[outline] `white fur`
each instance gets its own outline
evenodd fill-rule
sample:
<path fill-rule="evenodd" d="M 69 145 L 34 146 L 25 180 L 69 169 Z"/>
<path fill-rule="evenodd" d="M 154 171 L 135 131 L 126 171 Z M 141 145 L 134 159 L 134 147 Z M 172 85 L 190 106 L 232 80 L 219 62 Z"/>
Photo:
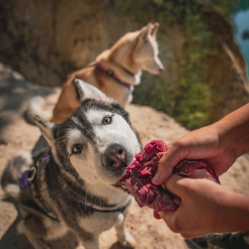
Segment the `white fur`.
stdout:
<path fill-rule="evenodd" d="M 6 194 L 7 192 L 7 195 L 14 199 L 17 199 L 19 195 L 20 191 L 20 189 L 18 185 L 14 184 L 7 184 L 4 188 L 3 186 L 3 190 Z"/>
<path fill-rule="evenodd" d="M 112 112 L 106 112 L 95 110 L 91 110 L 86 113 L 87 118 L 93 126 L 94 131 L 98 138 L 97 145 L 100 152 L 104 152 L 110 144 L 117 143 L 125 147 L 128 152 L 134 155 L 140 150 L 136 135 L 129 125 L 124 119 L 121 115 L 110 113 Z M 112 120 L 111 124 L 103 125 L 102 122 L 103 118 L 107 116 L 111 116 Z"/>
<path fill-rule="evenodd" d="M 109 146 L 115 143 L 122 145 L 130 155 L 134 155 L 139 152 L 140 148 L 136 136 L 131 128 L 121 115 L 111 113 L 111 112 L 95 110 L 91 110 L 86 112 L 86 116 L 90 123 L 92 124 L 94 132 L 97 137 L 97 145 L 98 154 L 95 153 L 95 150 L 89 142 L 88 145 L 88 149 L 87 153 L 75 154 L 71 155 L 70 159 L 72 164 L 84 180 L 84 175 L 88 175 L 86 181 L 90 183 L 99 184 L 101 183 L 112 184 L 116 183 L 119 179 L 111 175 L 101 164 L 99 155 L 104 153 Z M 71 129 L 68 134 L 69 141 L 67 150 L 70 155 L 73 146 L 78 143 L 85 142 L 85 138 L 78 129 Z M 102 120 L 107 116 L 112 117 L 112 123 L 105 125 L 102 124 Z"/>
<path fill-rule="evenodd" d="M 100 153 L 104 153 L 109 146 L 115 143 L 122 145 L 126 149 L 127 153 L 131 155 L 135 155 L 139 150 L 139 145 L 136 137 L 133 131 L 129 125 L 124 119 L 121 115 L 105 112 L 101 112 L 97 110 L 91 110 L 86 113 L 86 116 L 93 126 L 94 132 L 98 138 L 97 143 L 97 148 Z M 100 160 L 97 158 L 95 158 L 95 168 L 97 175 L 101 175 L 106 182 L 110 184 L 114 184 L 118 179 L 109 176 L 107 171 L 99 164 Z M 112 121 L 110 124 L 104 125 L 102 123 L 103 118 L 107 116 L 112 116 Z"/>
<path fill-rule="evenodd" d="M 25 113 L 28 120 L 30 122 L 33 124 L 35 124 L 34 119 L 35 115 L 39 115 L 40 116 L 44 119 L 46 120 L 50 120 L 52 116 L 52 111 L 48 109 L 49 110 L 45 110 L 43 107 L 45 106 L 45 100 L 44 98 L 40 96 L 38 96 L 31 98 L 31 100 L 29 102 L 28 107 Z"/>
<path fill-rule="evenodd" d="M 140 84 L 142 72 L 142 70 L 138 70 L 140 71 L 135 75 L 135 85 L 136 85 Z M 131 92 L 133 92 L 134 88 L 135 87 L 131 86 L 132 88 L 131 87 Z"/>
<path fill-rule="evenodd" d="M 84 89 L 84 93 L 81 97 L 81 101 L 82 101 L 87 98 L 97 99 L 104 102 L 109 102 L 112 100 L 109 98 L 102 92 L 94 86 L 93 86 L 89 84 L 87 85 L 89 86 L 85 87 L 86 82 L 80 79 L 76 79 L 80 85 L 81 88 Z"/>
<path fill-rule="evenodd" d="M 28 165 L 32 164 L 33 160 L 31 155 L 30 152 L 24 151 L 22 150 L 18 152 L 17 156 L 22 156 L 24 159 L 25 157 L 26 163 Z M 27 169 L 23 169 L 23 173 L 25 170 Z M 28 167 L 27 168 L 28 170 Z"/>

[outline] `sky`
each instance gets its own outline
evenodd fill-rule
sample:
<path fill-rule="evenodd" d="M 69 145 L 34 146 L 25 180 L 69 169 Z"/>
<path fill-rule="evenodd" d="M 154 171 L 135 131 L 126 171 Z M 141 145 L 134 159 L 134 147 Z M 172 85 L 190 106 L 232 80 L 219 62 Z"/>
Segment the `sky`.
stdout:
<path fill-rule="evenodd" d="M 234 37 L 235 35 L 235 40 L 236 40 L 240 48 L 241 52 L 246 60 L 247 62 L 247 66 L 248 70 L 247 73 L 249 77 L 249 39 L 242 39 L 242 35 L 245 30 L 248 30 L 249 33 L 249 9 L 247 10 L 242 10 L 238 12 L 234 15 L 233 19 L 235 26 L 236 27 Z"/>

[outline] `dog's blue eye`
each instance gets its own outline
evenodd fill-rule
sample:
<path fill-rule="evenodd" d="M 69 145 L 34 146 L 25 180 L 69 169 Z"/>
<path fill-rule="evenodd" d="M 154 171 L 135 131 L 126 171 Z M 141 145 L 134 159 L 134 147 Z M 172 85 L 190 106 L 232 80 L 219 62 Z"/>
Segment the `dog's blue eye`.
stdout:
<path fill-rule="evenodd" d="M 82 149 L 82 145 L 78 144 L 77 144 L 73 146 L 72 150 L 72 154 L 77 154 L 81 153 Z"/>
<path fill-rule="evenodd" d="M 102 124 L 105 125 L 110 124 L 112 120 L 112 117 L 108 116 L 106 117 L 102 120 Z"/>

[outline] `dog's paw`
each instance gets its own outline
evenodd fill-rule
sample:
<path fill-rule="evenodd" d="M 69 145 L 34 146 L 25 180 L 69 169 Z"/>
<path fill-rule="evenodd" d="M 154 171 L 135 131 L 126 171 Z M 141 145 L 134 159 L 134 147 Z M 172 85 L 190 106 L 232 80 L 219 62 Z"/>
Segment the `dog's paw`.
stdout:
<path fill-rule="evenodd" d="M 130 248 L 134 248 L 136 246 L 136 242 L 134 238 L 127 232 L 126 232 L 124 237 L 120 238 L 119 237 L 119 242 L 122 246 Z"/>
<path fill-rule="evenodd" d="M 85 249 L 85 247 L 83 245 L 79 244 L 76 249 Z"/>

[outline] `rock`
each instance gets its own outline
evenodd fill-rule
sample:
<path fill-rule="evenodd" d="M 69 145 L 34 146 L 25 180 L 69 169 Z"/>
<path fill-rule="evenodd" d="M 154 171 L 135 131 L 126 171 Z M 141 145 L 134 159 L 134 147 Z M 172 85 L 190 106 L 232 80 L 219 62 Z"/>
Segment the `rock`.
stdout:
<path fill-rule="evenodd" d="M 10 0 L 0 2 L 0 21 L 1 25 L 0 32 L 0 60 L 20 72 L 30 81 L 36 84 L 47 86 L 61 86 L 68 75 L 76 69 L 84 67 L 94 60 L 99 53 L 113 45 L 117 39 L 127 32 L 137 30 L 148 23 L 136 22 L 123 15 L 116 2 L 107 0 L 99 1 L 80 0 L 68 1 L 45 1 L 41 0 L 33 1 Z M 213 122 L 247 102 L 249 98 L 249 86 L 246 71 L 246 65 L 238 47 L 233 38 L 233 27 L 223 14 L 203 2 L 196 1 L 195 6 L 199 4 L 199 8 L 208 21 L 208 28 L 211 35 L 211 51 L 205 60 L 201 60 L 207 67 L 205 74 L 207 78 L 207 83 L 214 92 L 213 106 L 208 110 L 208 123 Z M 184 58 L 186 49 L 189 45 L 181 25 L 170 25 L 162 21 L 159 29 L 159 41 L 160 57 L 167 70 L 160 76 L 149 76 L 143 77 L 142 85 L 157 81 L 166 81 L 176 83 L 181 81 L 181 63 Z M 151 18 L 158 18 L 154 13 L 165 11 L 163 7 L 159 9 L 160 1 L 147 8 Z M 167 42 L 161 38 L 166 37 Z M 172 2 L 168 4 L 174 6 Z M 146 12 L 142 14 L 147 16 Z"/>

